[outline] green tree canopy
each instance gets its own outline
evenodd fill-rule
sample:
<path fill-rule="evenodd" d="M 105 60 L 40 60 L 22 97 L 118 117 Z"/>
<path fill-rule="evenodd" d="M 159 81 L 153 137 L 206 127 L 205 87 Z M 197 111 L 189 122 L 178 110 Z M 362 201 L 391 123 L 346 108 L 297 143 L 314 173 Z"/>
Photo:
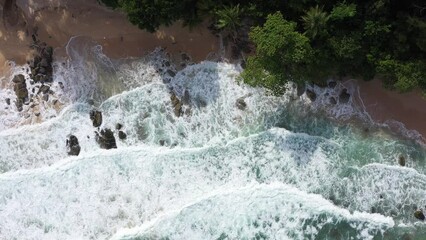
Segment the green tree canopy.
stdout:
<path fill-rule="evenodd" d="M 259 85 L 280 91 L 276 86 L 283 86 L 285 82 L 290 81 L 299 82 L 303 82 L 304 71 L 311 58 L 312 50 L 307 37 L 296 31 L 296 23 L 285 20 L 280 12 L 274 14 L 268 15 L 265 24 L 261 27 L 256 27 L 251 30 L 250 37 L 256 47 L 256 55 L 248 58 L 246 70 L 243 73 L 243 77 L 246 82 L 253 85 Z"/>

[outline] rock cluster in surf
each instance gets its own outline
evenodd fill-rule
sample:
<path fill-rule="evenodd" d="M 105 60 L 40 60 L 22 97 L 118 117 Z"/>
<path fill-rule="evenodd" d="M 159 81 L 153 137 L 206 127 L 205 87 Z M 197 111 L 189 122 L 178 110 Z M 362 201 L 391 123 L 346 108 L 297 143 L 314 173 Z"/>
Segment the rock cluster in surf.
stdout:
<path fill-rule="evenodd" d="M 94 127 L 99 127 L 102 123 L 102 113 L 100 111 L 92 110 L 90 113 L 90 118 L 92 122 Z"/>
<path fill-rule="evenodd" d="M 424 221 L 426 218 L 422 210 L 420 208 L 418 211 L 417 209 L 414 213 L 414 217 L 417 219 Z"/>
<path fill-rule="evenodd" d="M 48 102 L 51 98 L 51 104 L 55 105 L 59 100 L 48 97 L 55 93 L 52 91 L 53 75 L 53 48 L 45 43 L 37 39 L 37 33 L 32 35 L 33 42 L 30 47 L 35 50 L 33 57 L 28 63 L 29 68 L 27 71 L 29 78 L 27 78 L 22 74 L 15 75 L 12 80 L 14 92 L 16 96 L 15 107 L 20 112 L 24 110 L 32 111 L 37 118 L 40 114 L 40 110 L 36 106 L 42 102 Z M 6 99 L 6 103 L 10 106 L 10 98 Z M 24 116 L 27 118 L 31 115 L 27 112 Z M 63 84 L 58 82 L 59 87 L 63 88 Z M 28 104 L 27 108 L 23 107 Z"/>
<path fill-rule="evenodd" d="M 342 88 L 339 93 L 328 97 L 328 103 L 332 105 L 341 104 L 347 104 L 351 98 L 351 94 L 349 93 L 347 88 Z M 312 102 L 316 101 L 318 97 L 316 91 L 315 93 L 314 88 L 309 87 L 305 89 L 300 88 L 299 86 L 297 89 L 297 95 L 299 96 L 305 93 L 307 98 Z M 337 85 L 337 82 L 333 81 L 329 81 L 327 85 L 321 86 L 314 84 L 314 86 L 316 86 L 322 89 L 326 88 L 335 89 Z M 325 96 L 329 96 L 327 92 Z"/>
<path fill-rule="evenodd" d="M 89 116 L 92 122 L 93 127 L 97 127 L 97 131 L 94 132 L 95 136 L 95 140 L 101 149 L 110 149 L 117 148 L 116 138 L 115 138 L 114 133 L 110 128 L 106 128 L 100 129 L 101 124 L 102 126 L 103 119 L 102 112 L 97 110 L 93 110 L 89 112 Z M 78 155 L 80 152 L 80 147 L 79 142 L 77 136 L 71 135 L 67 138 L 66 143 L 67 151 L 68 155 Z M 115 126 L 119 140 L 124 140 L 127 138 L 127 134 L 123 130 L 123 126 L 121 123 L 117 123 Z"/>
<path fill-rule="evenodd" d="M 18 110 L 18 111 L 22 111 L 22 107 L 24 103 L 28 102 L 29 98 L 28 97 L 28 92 L 25 77 L 21 74 L 19 74 L 14 77 L 12 81 L 14 84 L 14 91 L 16 95 L 17 98 L 15 103 Z"/>
<path fill-rule="evenodd" d="M 99 131 L 100 132 L 95 132 L 96 140 L 99 145 L 102 149 L 108 149 L 117 148 L 116 141 L 113 132 L 108 128 L 106 128 Z"/>
<path fill-rule="evenodd" d="M 73 135 L 71 135 L 67 138 L 66 143 L 67 151 L 68 155 L 72 155 L 75 156 L 79 155 L 81 148 L 79 144 L 78 138 Z"/>

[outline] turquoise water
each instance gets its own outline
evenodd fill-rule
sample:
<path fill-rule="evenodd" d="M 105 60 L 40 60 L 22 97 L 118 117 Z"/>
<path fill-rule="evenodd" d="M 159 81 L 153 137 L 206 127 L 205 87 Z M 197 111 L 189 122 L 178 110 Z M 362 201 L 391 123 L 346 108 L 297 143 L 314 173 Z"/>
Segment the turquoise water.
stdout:
<path fill-rule="evenodd" d="M 0 137 L 0 239 L 426 239 L 426 225 L 413 217 L 414 210 L 426 207 L 425 149 L 413 141 L 396 137 L 371 123 L 351 124 L 347 121 L 330 120 L 330 113 L 340 112 L 357 111 L 350 104 L 332 107 L 324 105 L 321 111 L 311 105 L 304 95 L 296 101 L 291 91 L 282 96 L 271 96 L 265 90 L 248 87 L 238 81 L 239 67 L 225 63 L 205 62 L 189 66 L 177 72 L 174 77 L 166 72 L 164 55 L 159 51 L 144 58 L 115 61 L 106 58 L 98 47 L 71 41 L 67 49 L 69 58 L 55 67 L 55 81 L 64 81 L 65 88 L 57 93 L 67 106 L 59 115 L 39 124 L 2 128 Z M 93 106 L 87 103 L 90 98 L 103 114 L 102 128 L 114 128 L 116 123 L 121 123 L 127 135 L 127 140 L 119 140 L 115 131 L 118 149 L 103 150 L 96 144 L 89 113 Z M 189 97 L 183 110 L 190 108 L 190 113 L 178 117 L 174 115 L 169 93 L 171 88 L 181 100 L 188 91 Z M 81 150 L 79 156 L 69 157 L 66 153 L 65 138 L 72 133 L 79 139 Z M 248 106 L 243 110 L 237 109 L 235 102 L 242 97 Z M 398 166 L 397 158 L 403 154 L 408 161 L 405 167 Z M 363 130 L 368 124 L 370 131 Z"/>

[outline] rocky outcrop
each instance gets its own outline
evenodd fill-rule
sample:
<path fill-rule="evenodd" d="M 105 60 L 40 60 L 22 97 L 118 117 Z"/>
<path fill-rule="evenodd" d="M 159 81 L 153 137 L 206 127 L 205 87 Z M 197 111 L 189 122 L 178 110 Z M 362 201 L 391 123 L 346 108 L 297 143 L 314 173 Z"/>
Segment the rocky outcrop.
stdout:
<path fill-rule="evenodd" d="M 90 118 L 94 127 L 99 127 L 102 123 L 102 114 L 101 112 L 96 110 L 92 110 L 91 112 L 90 110 Z"/>
<path fill-rule="evenodd" d="M 66 143 L 67 151 L 68 155 L 72 155 L 76 156 L 79 155 L 81 149 L 78 141 L 77 137 L 73 136 L 75 135 L 71 135 L 67 138 Z"/>
<path fill-rule="evenodd" d="M 246 101 L 245 103 L 244 98 L 239 98 L 237 99 L 235 104 L 237 108 L 241 110 L 245 110 L 247 106 Z"/>
<path fill-rule="evenodd" d="M 179 100 L 174 92 L 172 92 L 170 98 L 174 111 L 174 113 L 176 117 L 180 117 L 182 113 L 182 102 Z"/>
<path fill-rule="evenodd" d="M 46 85 L 41 85 L 41 86 L 38 91 L 37 94 L 43 93 L 44 94 L 48 94 L 50 89 L 50 86 Z"/>
<path fill-rule="evenodd" d="M 169 69 L 168 71 L 167 69 L 167 74 L 172 77 L 173 77 L 177 74 L 175 72 Z"/>
<path fill-rule="evenodd" d="M 316 97 L 317 97 L 315 92 L 309 89 L 307 89 L 306 91 L 306 95 L 313 103 L 316 99 Z"/>
<path fill-rule="evenodd" d="M 328 84 L 328 87 L 331 88 L 335 88 L 337 84 L 338 83 L 334 81 L 330 81 Z"/>
<path fill-rule="evenodd" d="M 107 129 L 103 129 L 99 132 L 95 132 L 95 139 L 96 141 L 102 149 L 108 149 L 117 148 L 116 141 L 113 133 L 110 129 L 106 128 Z"/>
<path fill-rule="evenodd" d="M 425 216 L 422 210 L 420 208 L 419 210 L 417 210 L 414 212 L 414 216 L 415 218 L 423 221 L 425 220 Z"/>
<path fill-rule="evenodd" d="M 127 134 L 123 131 L 120 130 L 118 133 L 118 135 L 119 139 L 123 140 L 127 138 Z"/>
<path fill-rule="evenodd" d="M 339 102 L 342 103 L 348 103 L 350 98 L 350 94 L 348 93 L 346 88 L 342 90 L 339 96 Z"/>
<path fill-rule="evenodd" d="M 34 81 L 36 83 L 41 82 L 39 83 L 52 82 L 53 80 L 53 68 L 52 64 L 53 60 L 53 48 L 49 46 L 44 42 L 41 42 L 38 38 L 37 31 L 32 36 L 33 41 L 30 47 L 36 50 L 34 57 L 31 61 L 28 62 L 31 71 L 30 76 Z"/>
<path fill-rule="evenodd" d="M 12 81 L 14 84 L 14 91 L 17 97 L 16 104 L 17 107 L 20 112 L 21 112 L 23 103 L 28 99 L 28 92 L 25 77 L 21 74 L 19 74 L 14 77 Z"/>
<path fill-rule="evenodd" d="M 404 156 L 402 155 L 400 155 L 398 159 L 398 161 L 399 165 L 404 166 L 406 165 L 406 160 Z"/>

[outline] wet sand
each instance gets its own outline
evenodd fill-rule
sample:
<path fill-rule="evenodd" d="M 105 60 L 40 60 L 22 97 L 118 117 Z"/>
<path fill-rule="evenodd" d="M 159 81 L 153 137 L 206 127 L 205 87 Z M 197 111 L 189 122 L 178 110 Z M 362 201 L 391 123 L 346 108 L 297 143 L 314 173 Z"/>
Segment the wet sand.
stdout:
<path fill-rule="evenodd" d="M 114 58 L 137 57 L 141 56 L 157 47 L 165 48 L 171 55 L 177 55 L 182 52 L 186 52 L 197 62 L 203 60 L 211 53 L 219 53 L 219 39 L 207 29 L 206 23 L 192 29 L 185 27 L 179 22 L 167 27 L 161 27 L 156 33 L 150 33 L 139 29 L 128 21 L 125 15 L 118 11 L 114 11 L 98 4 L 97 0 L 75 0 L 71 1 L 63 0 L 37 1 L 29 3 L 23 0 L 16 0 L 18 8 L 9 10 L 1 9 L 3 22 L 0 27 L 0 66 L 5 66 L 6 60 L 10 60 L 20 64 L 24 63 L 32 56 L 29 47 L 32 42 L 32 34 L 37 33 L 40 40 L 55 48 L 63 48 L 72 36 L 87 36 L 102 45 L 105 53 L 110 57 Z M 1 4 L 6 0 L 0 0 Z"/>
<path fill-rule="evenodd" d="M 363 81 L 357 81 L 360 88 L 360 96 L 365 106 L 368 113 L 369 113 L 373 120 L 379 123 L 385 123 L 391 120 L 394 120 L 403 123 L 408 130 L 417 130 L 425 139 L 426 135 L 426 99 L 424 98 L 419 90 L 406 93 L 399 93 L 395 91 L 386 90 L 382 85 L 381 81 L 377 79 L 369 82 Z"/>
<path fill-rule="evenodd" d="M 16 0 L 17 8 L 9 7 L 0 9 L 2 24 L 0 24 L 0 76 L 7 76 L 8 68 L 8 59 L 22 65 L 32 56 L 29 47 L 32 42 L 31 35 L 37 32 L 39 39 L 54 47 L 56 51 L 61 51 L 72 36 L 86 36 L 102 45 L 106 55 L 112 58 L 138 57 L 161 46 L 174 57 L 179 56 L 181 52 L 185 52 L 192 56 L 194 62 L 203 61 L 211 52 L 220 56 L 220 40 L 207 29 L 207 23 L 203 24 L 194 29 L 185 28 L 178 22 L 168 27 L 162 27 L 155 33 L 150 33 L 139 29 L 128 21 L 124 14 L 107 8 L 98 4 L 97 0 L 60 0 L 38 1 Z M 379 81 L 375 80 L 371 82 L 358 81 L 361 97 L 368 112 L 374 120 L 380 123 L 385 123 L 392 119 L 403 123 L 407 129 L 415 130 L 426 137 L 426 101 L 418 91 L 402 94 L 384 89 Z M 0 0 L 2 7 L 6 0 Z"/>

